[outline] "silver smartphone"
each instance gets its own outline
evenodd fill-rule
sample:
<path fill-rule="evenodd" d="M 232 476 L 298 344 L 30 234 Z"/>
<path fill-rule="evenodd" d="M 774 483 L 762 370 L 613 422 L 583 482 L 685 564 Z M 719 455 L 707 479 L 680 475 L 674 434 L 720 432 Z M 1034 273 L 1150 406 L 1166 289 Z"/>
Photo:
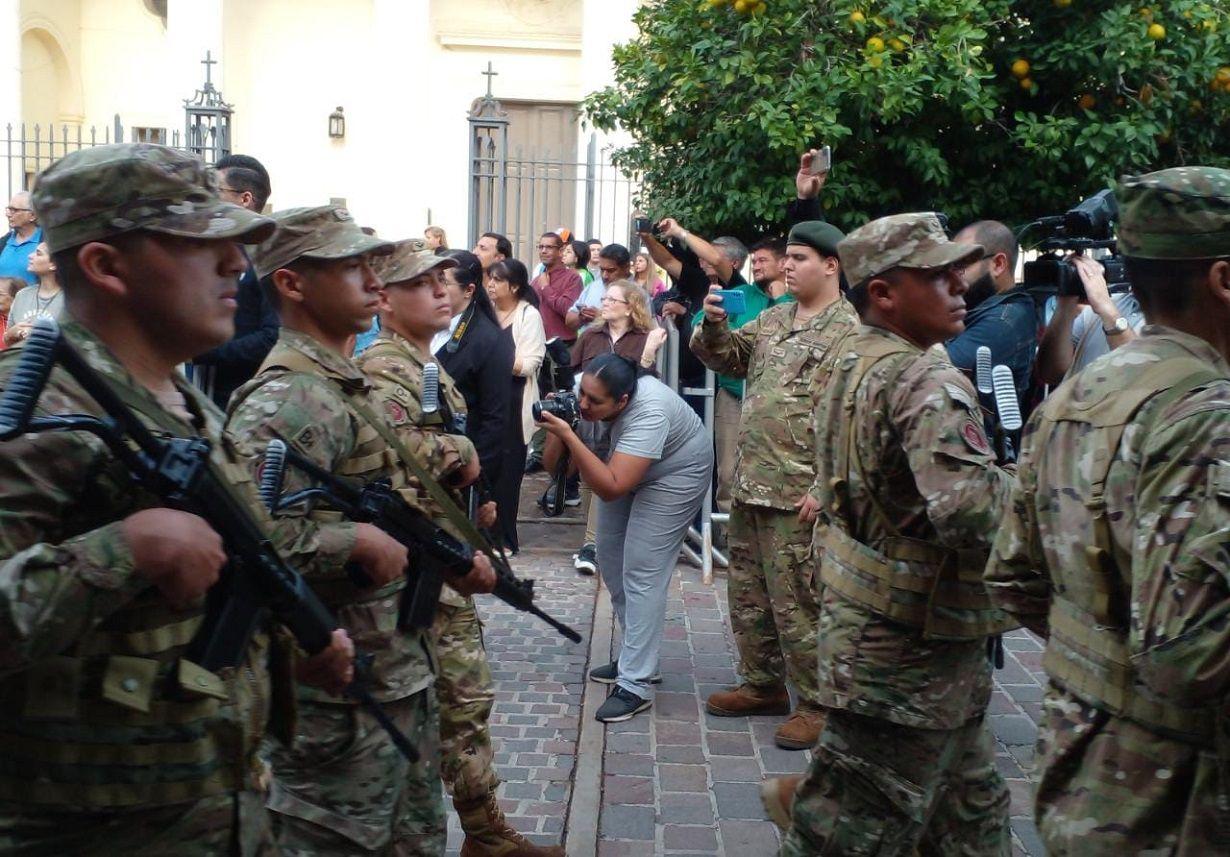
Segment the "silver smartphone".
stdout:
<path fill-rule="evenodd" d="M 812 158 L 810 169 L 810 175 L 818 175 L 829 172 L 831 166 L 831 147 L 825 144 Z"/>

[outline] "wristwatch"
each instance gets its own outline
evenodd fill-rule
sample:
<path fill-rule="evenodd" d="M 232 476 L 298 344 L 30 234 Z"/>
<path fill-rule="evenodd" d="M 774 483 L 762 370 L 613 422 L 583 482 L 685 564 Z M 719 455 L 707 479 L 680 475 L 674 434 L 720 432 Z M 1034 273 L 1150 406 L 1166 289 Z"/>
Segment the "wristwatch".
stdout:
<path fill-rule="evenodd" d="M 1108 327 L 1103 327 L 1103 331 L 1106 336 L 1122 334 L 1128 331 L 1130 327 L 1128 320 L 1124 316 L 1120 316 Z"/>

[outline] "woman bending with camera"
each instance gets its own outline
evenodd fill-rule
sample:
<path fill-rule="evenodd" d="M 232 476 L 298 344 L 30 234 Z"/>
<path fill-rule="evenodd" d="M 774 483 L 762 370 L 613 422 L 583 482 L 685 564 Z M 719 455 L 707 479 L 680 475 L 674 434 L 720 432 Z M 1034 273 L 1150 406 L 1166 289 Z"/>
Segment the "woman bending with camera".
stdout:
<path fill-rule="evenodd" d="M 610 456 L 606 462 L 588 449 L 569 423 L 544 410 L 541 423 L 551 436 L 543 460 L 551 469 L 564 449 L 573 457 L 598 506 L 597 535 L 598 564 L 624 635 L 618 661 L 590 671 L 591 680 L 616 685 L 596 715 L 600 722 L 620 722 L 651 706 L 652 684 L 658 681 L 658 660 L 663 631 L 668 586 L 686 531 L 699 510 L 713 470 L 712 445 L 695 413 L 679 396 L 655 378 L 644 376 L 637 362 L 611 353 L 593 358 L 580 380 L 580 417 L 610 423 Z"/>

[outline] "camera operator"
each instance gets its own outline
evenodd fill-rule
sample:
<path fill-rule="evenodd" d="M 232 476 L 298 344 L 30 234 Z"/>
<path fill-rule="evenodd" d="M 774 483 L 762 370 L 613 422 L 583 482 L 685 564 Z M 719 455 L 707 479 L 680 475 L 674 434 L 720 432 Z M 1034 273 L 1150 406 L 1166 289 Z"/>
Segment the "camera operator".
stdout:
<path fill-rule="evenodd" d="M 624 633 L 618 660 L 590 671 L 591 680 L 616 685 L 595 716 L 600 722 L 624 722 L 652 705 L 651 684 L 658 680 L 659 651 L 663 635 L 668 585 L 687 529 L 700 508 L 711 479 L 714 452 L 698 418 L 680 397 L 655 378 L 643 376 L 637 362 L 615 354 L 602 354 L 590 362 L 580 381 L 579 413 L 562 420 L 557 413 L 570 407 L 566 402 L 538 408 L 540 423 L 550 434 L 543 461 L 552 469 L 564 449 L 578 465 L 582 478 L 596 496 L 598 566 Z M 589 450 L 571 426 L 576 417 L 610 423 L 610 455 L 606 462 Z"/>
<path fill-rule="evenodd" d="M 1144 317 L 1137 299 L 1130 291 L 1111 295 L 1107 286 L 1102 266 L 1088 256 L 1075 255 L 1069 258 L 1076 267 L 1085 290 L 1088 305 L 1083 307 L 1079 296 L 1061 295 L 1056 298 L 1056 310 L 1041 339 L 1037 357 L 1037 372 L 1042 382 L 1053 386 L 1059 384 L 1068 375 L 1079 371 L 1094 360 L 1134 339 L 1144 323 Z"/>
<path fill-rule="evenodd" d="M 977 349 L 985 345 L 990 349 L 993 363 L 1006 365 L 1012 372 L 1018 401 L 1024 414 L 1030 387 L 1033 362 L 1038 340 L 1038 315 L 1034 295 L 1016 287 L 1015 274 L 1018 251 L 1017 240 L 1008 226 L 996 221 L 978 221 L 959 231 L 953 239 L 956 243 L 981 245 L 984 249 L 982 257 L 967 268 L 965 274 L 968 290 L 965 297 L 967 312 L 964 331 L 945 344 L 951 361 L 972 378 L 974 373 Z"/>

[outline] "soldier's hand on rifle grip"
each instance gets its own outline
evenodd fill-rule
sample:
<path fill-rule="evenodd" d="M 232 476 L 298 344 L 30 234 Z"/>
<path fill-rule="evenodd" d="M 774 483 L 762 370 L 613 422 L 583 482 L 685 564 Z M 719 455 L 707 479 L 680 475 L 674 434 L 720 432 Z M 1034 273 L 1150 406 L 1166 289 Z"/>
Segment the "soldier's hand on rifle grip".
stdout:
<path fill-rule="evenodd" d="M 135 569 L 153 584 L 174 607 L 183 608 L 198 602 L 216 582 L 228 559 L 220 536 L 199 516 L 181 511 L 163 508 L 153 508 L 134 513 L 121 522 L 121 531 L 131 550 Z"/>
<path fill-rule="evenodd" d="M 384 586 L 398 579 L 404 574 L 409 559 L 407 548 L 395 539 L 374 525 L 359 522 L 356 526 L 356 536 L 355 545 L 349 557 L 349 561 L 358 563 L 371 581 L 374 587 Z"/>
<path fill-rule="evenodd" d="M 487 529 L 494 527 L 497 521 L 497 504 L 493 501 L 489 501 L 478 507 L 477 514 L 477 523 L 480 528 Z"/>
<path fill-rule="evenodd" d="M 354 645 L 344 629 L 334 629 L 329 647 L 312 656 L 301 659 L 296 665 L 296 678 L 304 684 L 321 689 L 332 695 L 340 697 L 354 679 Z"/>
<path fill-rule="evenodd" d="M 477 553 L 474 557 L 473 564 L 470 571 L 463 577 L 448 581 L 453 589 L 463 595 L 470 595 L 493 592 L 497 581 L 497 576 L 486 554 Z"/>

